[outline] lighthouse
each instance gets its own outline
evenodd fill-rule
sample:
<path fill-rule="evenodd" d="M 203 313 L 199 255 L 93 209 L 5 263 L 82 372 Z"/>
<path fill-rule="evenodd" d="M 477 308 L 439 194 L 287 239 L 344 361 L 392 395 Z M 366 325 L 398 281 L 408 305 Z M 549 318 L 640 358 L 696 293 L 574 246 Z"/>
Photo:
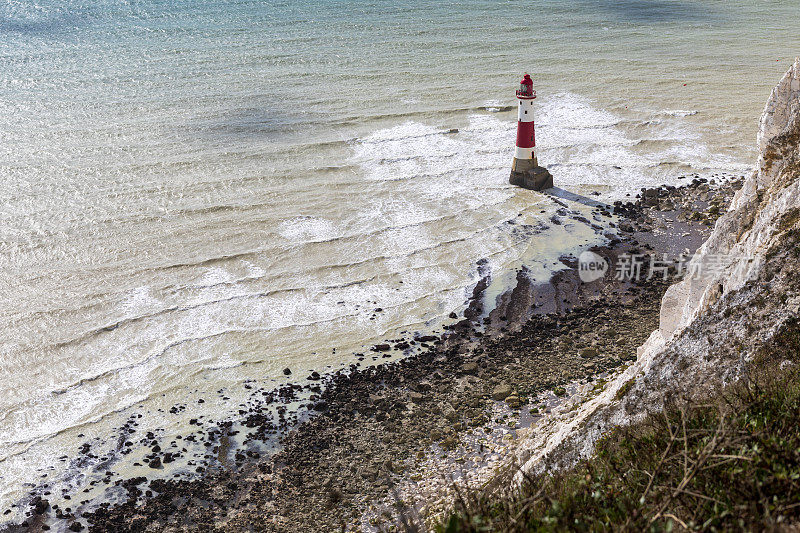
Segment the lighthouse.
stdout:
<path fill-rule="evenodd" d="M 544 168 L 539 166 L 535 153 L 535 128 L 533 112 L 533 102 L 536 97 L 536 93 L 533 89 L 533 83 L 529 74 L 525 74 L 516 93 L 518 101 L 518 116 L 516 146 L 509 183 L 515 185 L 534 190 L 542 190 L 553 186 L 553 180 L 551 174 Z"/>

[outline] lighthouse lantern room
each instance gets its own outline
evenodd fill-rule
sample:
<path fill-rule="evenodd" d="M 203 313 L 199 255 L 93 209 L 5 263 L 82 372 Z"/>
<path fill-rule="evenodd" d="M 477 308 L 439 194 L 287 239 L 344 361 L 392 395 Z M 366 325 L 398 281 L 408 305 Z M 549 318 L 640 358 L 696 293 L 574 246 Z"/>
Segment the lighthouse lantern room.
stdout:
<path fill-rule="evenodd" d="M 511 184 L 535 190 L 541 190 L 553 186 L 552 175 L 544 168 L 539 166 L 535 152 L 535 128 L 533 112 L 533 102 L 536 98 L 536 92 L 533 88 L 533 82 L 529 74 L 525 74 L 516 93 L 518 101 L 518 113 L 517 134 L 515 152 L 510 179 Z"/>

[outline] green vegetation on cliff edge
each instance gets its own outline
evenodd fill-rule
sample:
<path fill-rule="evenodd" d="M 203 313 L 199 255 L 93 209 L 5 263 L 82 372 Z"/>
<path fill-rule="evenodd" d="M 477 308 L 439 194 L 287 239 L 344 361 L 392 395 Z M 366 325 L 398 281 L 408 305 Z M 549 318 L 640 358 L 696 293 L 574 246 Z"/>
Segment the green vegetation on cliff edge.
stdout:
<path fill-rule="evenodd" d="M 776 336 L 755 357 L 745 378 L 718 391 L 701 404 L 672 399 L 664 412 L 627 427 L 619 427 L 599 440 L 593 457 L 560 474 L 529 477 L 520 489 L 506 494 L 461 493 L 455 512 L 435 529 L 439 533 L 526 531 L 598 531 L 607 530 L 644 531 L 701 530 L 710 531 L 782 529 L 800 526 L 800 324 L 796 320 L 784 325 Z"/>

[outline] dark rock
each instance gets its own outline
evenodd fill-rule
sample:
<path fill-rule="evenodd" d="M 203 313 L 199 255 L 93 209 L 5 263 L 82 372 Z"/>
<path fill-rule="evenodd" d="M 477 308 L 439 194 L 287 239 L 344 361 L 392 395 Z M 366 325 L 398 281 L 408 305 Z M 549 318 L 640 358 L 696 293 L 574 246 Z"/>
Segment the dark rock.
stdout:
<path fill-rule="evenodd" d="M 494 400 L 501 401 L 505 399 L 512 394 L 512 387 L 509 385 L 504 383 L 495 387 L 492 391 L 492 397 Z"/>
<path fill-rule="evenodd" d="M 509 180 L 510 184 L 522 187 L 528 189 L 538 191 L 553 187 L 553 176 L 543 167 L 537 166 L 528 170 L 522 171 L 512 170 Z"/>
<path fill-rule="evenodd" d="M 462 372 L 469 373 L 473 373 L 477 371 L 478 367 L 477 363 L 473 362 L 470 362 L 463 364 L 461 368 Z"/>
<path fill-rule="evenodd" d="M 33 509 L 35 514 L 39 515 L 44 514 L 49 507 L 49 501 L 45 499 L 37 498 L 33 503 Z"/>
<path fill-rule="evenodd" d="M 519 397 L 515 395 L 511 395 L 506 398 L 505 399 L 506 404 L 510 407 L 515 409 L 520 407 L 521 406 L 521 402 Z"/>
<path fill-rule="evenodd" d="M 409 395 L 410 400 L 415 403 L 421 403 L 424 399 L 424 395 L 420 393 L 416 392 L 411 392 Z"/>
<path fill-rule="evenodd" d="M 593 357 L 597 355 L 597 351 L 595 348 L 589 347 L 588 348 L 584 348 L 581 352 L 581 356 L 585 358 Z"/>

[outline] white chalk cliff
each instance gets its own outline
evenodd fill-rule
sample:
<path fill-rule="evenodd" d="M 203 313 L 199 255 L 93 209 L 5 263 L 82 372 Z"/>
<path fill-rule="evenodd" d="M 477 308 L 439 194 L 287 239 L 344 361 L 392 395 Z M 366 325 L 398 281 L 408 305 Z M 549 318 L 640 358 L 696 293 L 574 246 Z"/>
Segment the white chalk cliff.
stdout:
<path fill-rule="evenodd" d="M 800 237 L 800 59 L 797 59 L 772 92 L 762 116 L 757 140 L 759 152 L 757 168 L 745 181 L 727 212 L 717 222 L 709 238 L 693 257 L 689 267 L 703 275 L 689 277 L 669 288 L 662 301 L 660 326 L 639 350 L 637 360 L 607 385 L 601 393 L 583 403 L 576 409 L 553 418 L 544 428 L 539 426 L 521 441 L 516 459 L 527 472 L 566 467 L 593 453 L 595 441 L 614 425 L 630 423 L 662 408 L 665 396 L 695 396 L 740 377 L 748 360 L 786 321 L 798 316 L 800 280 L 798 254 Z"/>
<path fill-rule="evenodd" d="M 782 213 L 793 207 L 799 206 L 797 175 L 787 175 L 783 179 L 795 181 L 790 188 L 774 187 L 776 180 L 786 168 L 797 164 L 797 143 L 787 139 L 800 128 L 800 59 L 796 61 L 773 90 L 761 118 L 757 142 L 759 150 L 758 169 L 746 181 L 732 203 L 729 212 L 718 221 L 713 232 L 692 260 L 704 271 L 719 271 L 716 275 L 686 280 L 671 287 L 667 292 L 662 303 L 660 330 L 656 331 L 641 352 L 645 352 L 673 338 L 720 297 L 726 293 L 737 290 L 756 273 L 766 247 L 775 235 L 775 224 Z"/>

